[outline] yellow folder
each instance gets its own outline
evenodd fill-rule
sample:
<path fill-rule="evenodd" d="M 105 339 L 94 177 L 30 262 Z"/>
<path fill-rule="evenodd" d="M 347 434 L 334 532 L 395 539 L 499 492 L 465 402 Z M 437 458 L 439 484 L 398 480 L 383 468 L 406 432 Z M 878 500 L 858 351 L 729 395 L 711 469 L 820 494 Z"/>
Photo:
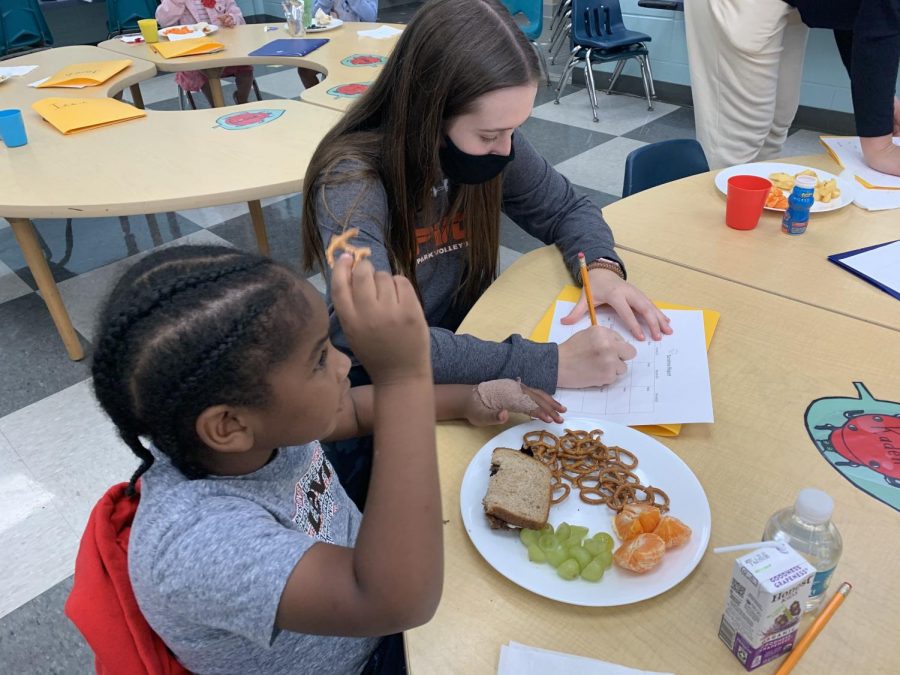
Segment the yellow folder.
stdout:
<path fill-rule="evenodd" d="M 148 45 L 166 59 L 179 57 L 199 55 L 212 53 L 224 50 L 225 46 L 221 43 L 205 37 L 173 41 L 161 41 L 156 43 Z"/>
<path fill-rule="evenodd" d="M 37 86 L 37 88 L 57 87 L 80 88 L 100 85 L 131 65 L 132 60 L 127 59 L 73 64 L 61 70 Z"/>
<path fill-rule="evenodd" d="M 114 99 L 46 98 L 32 104 L 32 108 L 44 119 L 64 134 L 69 134 L 147 116 L 144 111 Z"/>
<path fill-rule="evenodd" d="M 557 301 L 564 301 L 577 303 L 581 296 L 581 289 L 575 286 L 566 285 L 545 313 L 529 337 L 534 341 L 544 343 L 548 341 L 555 307 Z M 681 430 L 682 424 L 659 424 L 657 425 L 635 425 L 634 428 L 643 432 L 660 436 L 671 437 L 677 436 Z M 708 350 L 720 316 L 719 312 L 712 310 L 702 309 L 706 344 Z M 696 308 L 657 301 L 653 303 L 661 309 L 698 309 Z"/>

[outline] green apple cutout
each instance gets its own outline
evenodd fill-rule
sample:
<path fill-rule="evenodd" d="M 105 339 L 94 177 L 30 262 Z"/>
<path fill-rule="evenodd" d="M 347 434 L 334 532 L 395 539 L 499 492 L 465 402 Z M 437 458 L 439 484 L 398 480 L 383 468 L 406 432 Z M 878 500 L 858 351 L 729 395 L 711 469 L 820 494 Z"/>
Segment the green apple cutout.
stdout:
<path fill-rule="evenodd" d="M 853 382 L 860 398 L 828 397 L 814 400 L 805 411 L 805 426 L 810 437 L 824 458 L 840 473 L 855 486 L 882 502 L 900 512 L 900 402 L 875 399 L 862 382 Z"/>

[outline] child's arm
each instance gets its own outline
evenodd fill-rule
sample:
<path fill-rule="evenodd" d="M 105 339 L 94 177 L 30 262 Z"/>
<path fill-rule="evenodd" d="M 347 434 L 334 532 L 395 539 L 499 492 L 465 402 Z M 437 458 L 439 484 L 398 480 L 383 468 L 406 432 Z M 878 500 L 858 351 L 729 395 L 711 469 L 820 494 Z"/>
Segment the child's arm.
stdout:
<path fill-rule="evenodd" d="M 160 26 L 167 27 L 177 25 L 186 11 L 185 0 L 162 0 L 161 4 L 157 7 L 155 17 Z"/>
<path fill-rule="evenodd" d="M 422 309 L 408 279 L 378 272 L 365 260 L 352 271 L 349 256 L 341 256 L 333 271 L 332 298 L 338 315 L 354 351 L 374 382 L 374 455 L 368 499 L 354 549 L 319 542 L 302 555 L 284 588 L 276 615 L 277 628 L 308 633 L 351 636 L 392 634 L 427 622 L 436 610 L 441 593 L 443 572 L 441 501 L 435 446 L 435 408 L 429 352 L 429 336 Z"/>
<path fill-rule="evenodd" d="M 476 426 L 486 426 L 506 423 L 509 412 L 529 414 L 545 422 L 563 422 L 559 414 L 566 408 L 544 392 L 519 384 L 518 388 L 527 400 L 521 397 L 517 400 L 502 400 L 496 405 L 488 407 L 473 385 L 435 385 L 434 389 L 437 420 L 466 420 Z M 372 386 L 359 386 L 349 390 L 338 424 L 328 438 L 322 440 L 333 441 L 368 435 L 372 433 L 374 408 L 374 390 Z M 496 380 L 484 384 L 491 385 L 512 385 L 513 392 L 517 388 L 512 380 Z"/>
<path fill-rule="evenodd" d="M 230 16 L 233 20 L 232 26 L 237 25 L 242 25 L 246 23 L 240 8 L 234 0 L 224 0 L 222 6 L 226 15 Z"/>

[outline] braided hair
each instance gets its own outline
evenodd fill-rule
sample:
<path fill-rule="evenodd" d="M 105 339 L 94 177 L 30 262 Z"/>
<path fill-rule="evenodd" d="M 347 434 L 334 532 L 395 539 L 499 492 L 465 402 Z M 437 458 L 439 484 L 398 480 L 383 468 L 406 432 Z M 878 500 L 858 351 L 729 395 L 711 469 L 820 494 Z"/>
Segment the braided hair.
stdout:
<path fill-rule="evenodd" d="M 101 310 L 92 370 L 95 395 L 124 441 L 142 462 L 130 480 L 128 492 L 133 495 L 136 481 L 155 461 L 144 440 L 150 440 L 188 479 L 204 478 L 203 454 L 209 451 L 195 431 L 196 418 L 213 404 L 261 408 L 268 404 L 271 394 L 266 378 L 272 367 L 289 357 L 310 315 L 310 305 L 303 291 L 304 282 L 290 270 L 265 257 L 218 246 L 177 246 L 154 252 L 139 261 L 120 278 Z"/>

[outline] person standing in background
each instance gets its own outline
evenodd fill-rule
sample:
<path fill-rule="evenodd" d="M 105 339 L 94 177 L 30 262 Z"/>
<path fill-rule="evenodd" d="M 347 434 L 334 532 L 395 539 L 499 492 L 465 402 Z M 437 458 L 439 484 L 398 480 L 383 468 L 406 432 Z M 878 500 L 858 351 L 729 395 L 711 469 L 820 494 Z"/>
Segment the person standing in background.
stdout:
<path fill-rule="evenodd" d="M 900 102 L 895 94 L 900 58 L 900 0 L 784 0 L 799 10 L 803 22 L 810 27 L 833 29 L 835 40 L 842 60 L 850 78 L 856 129 L 866 163 L 875 170 L 894 175 L 900 175 L 900 146 L 893 144 L 893 137 L 900 135 Z"/>
<path fill-rule="evenodd" d="M 685 5 L 685 21 L 696 132 L 712 169 L 772 158 L 779 155 L 798 107 L 804 54 L 808 32 L 797 11 L 782 0 L 689 0 Z"/>
<path fill-rule="evenodd" d="M 320 9 L 325 13 L 346 22 L 374 22 L 377 16 L 378 8 L 378 0 L 306 0 L 314 3 L 312 14 L 314 15 Z M 305 68 L 298 68 L 298 73 L 303 84 L 306 89 L 316 86 L 319 82 L 317 71 Z"/>

